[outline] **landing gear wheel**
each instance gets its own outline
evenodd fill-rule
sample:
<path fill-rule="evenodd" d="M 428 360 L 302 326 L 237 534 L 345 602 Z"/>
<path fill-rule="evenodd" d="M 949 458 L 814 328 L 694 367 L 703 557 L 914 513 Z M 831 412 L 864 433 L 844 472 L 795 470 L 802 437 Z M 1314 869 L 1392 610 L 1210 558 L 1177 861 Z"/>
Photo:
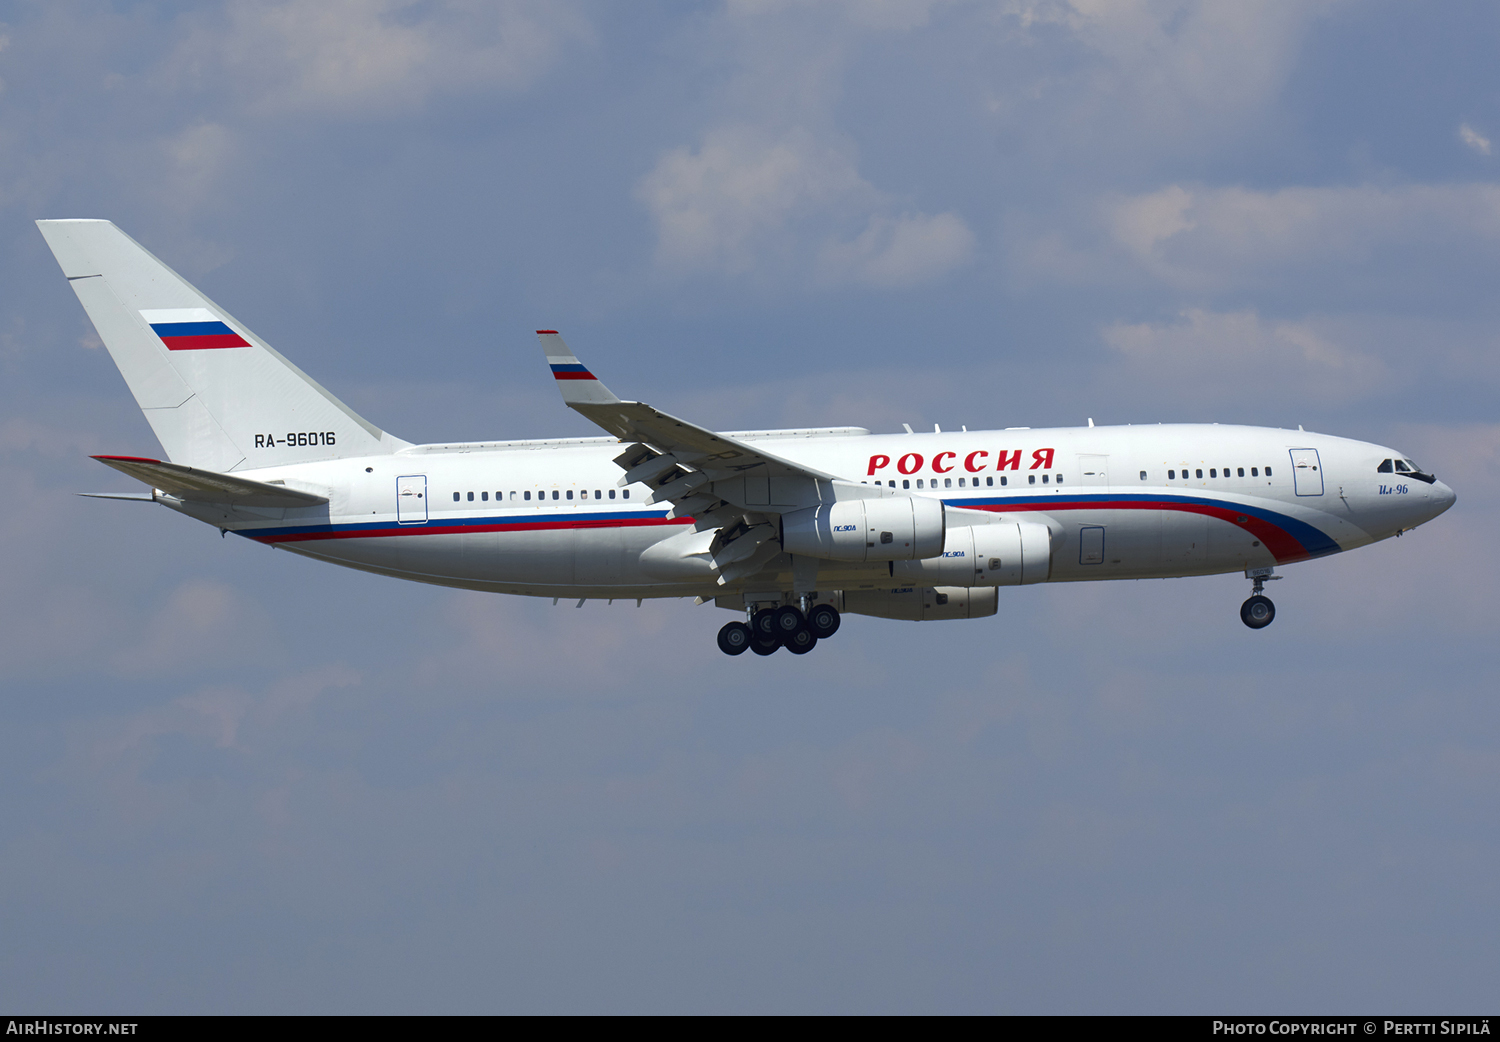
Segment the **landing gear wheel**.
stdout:
<path fill-rule="evenodd" d="M 818 604 L 811 608 L 807 615 L 807 624 L 814 636 L 820 639 L 825 639 L 832 636 L 838 630 L 841 623 L 841 616 L 837 609 L 828 604 Z"/>
<path fill-rule="evenodd" d="M 802 626 L 783 638 L 783 643 L 792 654 L 802 655 L 808 653 L 818 644 L 818 637 L 806 626 Z"/>
<path fill-rule="evenodd" d="M 805 627 L 805 620 L 800 610 L 795 605 L 783 605 L 772 612 L 772 627 L 777 636 L 784 642 L 797 630 Z"/>
<path fill-rule="evenodd" d="M 751 640 L 750 645 L 750 650 L 754 653 L 761 656 L 768 656 L 774 654 L 781 646 L 780 641 L 773 639 L 769 641 L 758 636 Z"/>
<path fill-rule="evenodd" d="M 754 612 L 749 625 L 756 639 L 778 641 L 778 635 L 774 625 L 775 609 L 768 609 Z"/>
<path fill-rule="evenodd" d="M 753 636 L 749 626 L 742 622 L 734 621 L 722 627 L 717 636 L 717 642 L 719 647 L 725 654 L 733 656 L 741 654 L 749 647 Z"/>
<path fill-rule="evenodd" d="M 1260 595 L 1254 595 L 1244 602 L 1240 611 L 1241 618 L 1245 625 L 1253 629 L 1259 629 L 1267 626 L 1275 619 L 1275 608 L 1273 602 L 1267 597 Z"/>

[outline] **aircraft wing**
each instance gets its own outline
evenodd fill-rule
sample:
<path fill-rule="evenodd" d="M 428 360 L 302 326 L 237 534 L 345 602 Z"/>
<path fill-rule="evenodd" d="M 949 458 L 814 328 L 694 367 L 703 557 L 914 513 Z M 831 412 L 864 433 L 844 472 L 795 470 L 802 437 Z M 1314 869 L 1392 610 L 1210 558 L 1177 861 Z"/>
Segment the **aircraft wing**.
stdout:
<path fill-rule="evenodd" d="M 234 504 L 256 507 L 296 508 L 327 504 L 328 498 L 278 485 L 147 458 L 111 456 L 93 456 L 100 462 L 179 499 L 191 501 Z"/>
<path fill-rule="evenodd" d="M 621 401 L 581 363 L 555 331 L 537 331 L 546 357 L 565 403 L 628 445 L 614 461 L 624 472 L 619 487 L 640 483 L 651 489 L 651 503 L 670 502 L 673 517 L 691 517 L 698 532 L 717 529 L 706 550 L 691 539 L 682 546 L 682 556 L 707 556 L 721 585 L 747 579 L 772 565 L 781 552 L 778 519 L 782 514 L 839 500 L 898 497 L 904 494 L 880 485 L 862 485 L 782 458 L 761 448 L 685 421 L 640 402 Z"/>
<path fill-rule="evenodd" d="M 620 485 L 643 482 L 653 488 L 653 502 L 682 499 L 710 483 L 716 498 L 763 513 L 776 514 L 835 498 L 817 491 L 818 484 L 869 488 L 782 458 L 767 451 L 662 412 L 646 404 L 620 400 L 580 362 L 555 331 L 537 331 L 564 402 L 624 442 L 637 444 L 615 461 L 627 472 Z M 744 494 L 738 494 L 735 482 L 746 482 Z"/>

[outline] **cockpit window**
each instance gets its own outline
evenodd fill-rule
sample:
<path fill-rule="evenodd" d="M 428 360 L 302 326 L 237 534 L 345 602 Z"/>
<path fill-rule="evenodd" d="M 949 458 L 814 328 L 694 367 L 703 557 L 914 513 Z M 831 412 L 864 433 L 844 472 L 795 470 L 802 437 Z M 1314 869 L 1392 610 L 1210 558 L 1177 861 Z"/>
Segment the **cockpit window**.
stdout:
<path fill-rule="evenodd" d="M 1377 468 L 1377 472 L 1382 473 L 1393 473 L 1393 461 L 1389 458 L 1382 461 Z"/>
<path fill-rule="evenodd" d="M 1395 463 L 1395 470 L 1398 472 L 1406 473 L 1410 472 L 1413 468 L 1408 467 L 1405 461 L 1399 459 L 1394 461 Z"/>
<path fill-rule="evenodd" d="M 1413 473 L 1426 473 L 1420 466 L 1410 459 L 1406 459 L 1405 462 Z"/>

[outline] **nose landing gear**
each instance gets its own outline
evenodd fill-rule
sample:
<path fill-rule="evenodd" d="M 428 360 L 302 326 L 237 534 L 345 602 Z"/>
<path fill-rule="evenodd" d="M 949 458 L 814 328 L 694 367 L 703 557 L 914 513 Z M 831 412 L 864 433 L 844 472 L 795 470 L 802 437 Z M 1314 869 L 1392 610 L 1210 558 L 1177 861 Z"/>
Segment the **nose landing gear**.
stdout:
<path fill-rule="evenodd" d="M 1241 619 L 1248 628 L 1261 629 L 1271 624 L 1275 617 L 1276 610 L 1273 602 L 1263 594 L 1264 582 L 1277 580 L 1283 577 L 1274 575 L 1274 568 L 1247 569 L 1246 575 L 1253 580 L 1252 596 L 1243 603 L 1240 612 Z"/>

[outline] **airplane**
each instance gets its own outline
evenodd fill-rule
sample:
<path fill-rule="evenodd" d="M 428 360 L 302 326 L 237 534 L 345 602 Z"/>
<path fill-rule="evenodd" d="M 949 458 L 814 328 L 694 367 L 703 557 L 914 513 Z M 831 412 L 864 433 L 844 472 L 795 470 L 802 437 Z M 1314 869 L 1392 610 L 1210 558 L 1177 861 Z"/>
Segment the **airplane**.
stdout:
<path fill-rule="evenodd" d="M 564 402 L 606 432 L 597 437 L 414 445 L 362 418 L 107 220 L 41 220 L 37 225 L 165 451 L 166 459 L 108 454 L 92 458 L 147 485 L 149 492 L 83 494 L 154 503 L 268 546 L 368 572 L 450 587 L 558 599 L 696 598 L 744 616 L 721 627 L 717 644 L 726 654 L 806 653 L 839 630 L 844 613 L 922 622 L 995 616 L 1001 587 L 1040 583 L 1177 577 L 1242 572 L 1253 585 L 1240 617 L 1254 631 L 1271 624 L 1276 610 L 1263 588 L 1281 566 L 1347 551 L 1409 531 L 1453 506 L 1455 492 L 1403 453 L 1380 445 L 1306 431 L 1217 424 L 1166 424 L 918 433 L 878 434 L 856 427 L 718 432 L 613 394 L 552 329 L 536 334 Z"/>

